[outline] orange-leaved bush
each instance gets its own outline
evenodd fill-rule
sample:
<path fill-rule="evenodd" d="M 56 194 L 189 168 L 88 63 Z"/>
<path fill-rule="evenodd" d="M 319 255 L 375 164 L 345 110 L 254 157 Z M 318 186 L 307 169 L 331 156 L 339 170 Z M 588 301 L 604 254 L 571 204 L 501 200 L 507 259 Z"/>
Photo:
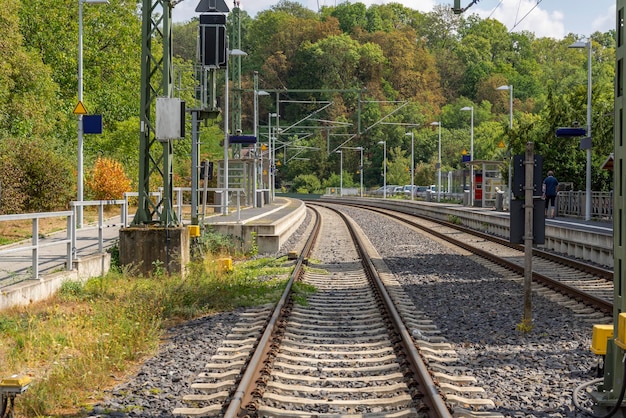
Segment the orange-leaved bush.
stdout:
<path fill-rule="evenodd" d="M 86 181 L 91 197 L 96 200 L 107 200 L 120 199 L 123 197 L 123 193 L 131 190 L 131 181 L 126 175 L 123 167 L 121 163 L 113 159 L 104 157 L 99 157 L 94 164 Z"/>

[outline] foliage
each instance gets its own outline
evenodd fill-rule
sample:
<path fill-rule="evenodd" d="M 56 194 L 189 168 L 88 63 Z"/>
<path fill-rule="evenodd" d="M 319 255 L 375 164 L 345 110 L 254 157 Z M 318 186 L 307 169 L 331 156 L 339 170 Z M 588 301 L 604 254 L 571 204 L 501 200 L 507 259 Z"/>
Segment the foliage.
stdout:
<path fill-rule="evenodd" d="M 131 180 L 126 175 L 122 166 L 119 162 L 109 158 L 103 157 L 99 157 L 96 161 L 86 181 L 87 187 L 91 195 L 94 200 L 107 200 L 122 199 L 124 192 L 130 191 Z"/>
<path fill-rule="evenodd" d="M 281 138 L 285 158 L 276 179 L 280 187 L 303 175 L 313 175 L 323 184 L 337 183 L 334 149 L 341 147 L 364 147 L 363 181 L 367 186 L 382 185 L 383 155 L 378 142 L 387 141 L 389 182 L 407 184 L 410 144 L 402 126 L 412 126 L 415 136 L 416 184 L 434 184 L 439 156 L 437 135 L 428 124 L 441 121 L 442 170 L 461 169 L 461 152 L 469 149 L 470 128 L 468 112 L 459 111 L 466 106 L 474 107 L 474 158 L 504 160 L 508 151 L 519 154 L 529 140 L 562 181 L 571 181 L 578 190 L 585 188 L 585 153 L 576 148 L 576 141 L 554 139 L 555 128 L 577 122 L 586 125 L 587 51 L 567 48 L 577 38 L 572 34 L 562 39 L 540 38 L 529 32 L 509 32 L 501 22 L 472 15 L 455 15 L 449 7 L 438 5 L 426 14 L 395 3 L 367 6 L 359 2 L 323 6 L 318 14 L 293 1 L 283 0 L 253 18 L 239 9 L 240 25 L 235 24 L 233 12 L 227 18 L 227 33 L 241 27 L 241 49 L 249 54 L 241 61 L 241 124 L 244 134 L 255 132 L 253 115 L 258 113 L 260 141 L 267 140 L 267 114 L 280 113 L 280 124 L 291 131 Z M 77 158 L 76 116 L 70 112 L 76 104 L 78 5 L 68 0 L 9 0 L 0 13 L 0 28 L 4 35 L 0 58 L 0 138 L 45 139 L 49 150 L 72 162 Z M 139 175 L 139 124 L 141 44 L 141 16 L 136 2 L 114 1 L 107 5 L 83 4 L 84 101 L 89 113 L 103 113 L 104 134 L 89 136 L 84 145 L 84 165 L 91 166 L 101 156 L 119 161 L 135 185 Z M 615 31 L 591 35 L 593 92 L 592 113 L 593 141 L 592 190 L 611 190 L 612 174 L 598 168 L 613 149 L 615 50 Z M 174 78 L 173 94 L 184 99 L 189 107 L 199 107 L 195 68 L 198 19 L 173 25 Z M 205 121 L 200 130 L 200 158 L 221 159 L 224 121 L 221 116 Z M 191 145 L 189 139 L 173 142 L 175 186 L 189 186 Z M 30 198 L 27 190 L 14 187 L 18 175 L 15 164 L 3 168 L 3 201 L 11 200 L 17 208 Z M 344 152 L 344 185 L 357 179 L 360 163 L 355 153 Z M 207 98 L 223 110 L 224 71 L 216 71 L 210 90 L 216 96 Z M 270 92 L 272 97 L 261 98 L 254 110 L 252 72 L 258 71 L 258 88 Z M 496 90 L 503 85 L 513 85 L 512 109 L 509 92 Z M 160 44 L 152 42 L 152 50 L 157 57 L 163 52 Z M 75 193 L 65 193 L 63 207 Z M 509 112 L 513 112 L 513 128 L 509 127 Z M 238 112 L 232 112 L 232 127 Z M 150 184 L 160 186 L 159 177 Z M 296 151 L 300 161 L 292 159 Z"/>
<path fill-rule="evenodd" d="M 6 138 L 0 144 L 0 183 L 2 187 L 2 194 L 0 200 L 2 213 L 40 212 L 66 209 L 70 200 L 74 194 L 74 184 L 71 165 L 67 159 L 53 151 L 45 141 L 29 138 Z"/>
<path fill-rule="evenodd" d="M 298 193 L 304 193 L 308 194 L 320 192 L 321 188 L 321 183 L 319 179 L 315 175 L 309 174 L 303 174 L 295 177 L 293 181 L 292 188 L 294 190 Z"/>

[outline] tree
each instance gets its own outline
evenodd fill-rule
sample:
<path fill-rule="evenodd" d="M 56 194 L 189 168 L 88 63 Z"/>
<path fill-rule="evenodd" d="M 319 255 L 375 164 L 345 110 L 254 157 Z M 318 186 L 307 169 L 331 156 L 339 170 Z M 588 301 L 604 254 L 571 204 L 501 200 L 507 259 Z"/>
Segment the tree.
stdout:
<path fill-rule="evenodd" d="M 130 191 L 131 182 L 124 172 L 122 164 L 110 158 L 103 157 L 97 159 L 86 181 L 88 190 L 92 198 L 96 200 L 107 200 L 122 199 L 124 192 Z"/>

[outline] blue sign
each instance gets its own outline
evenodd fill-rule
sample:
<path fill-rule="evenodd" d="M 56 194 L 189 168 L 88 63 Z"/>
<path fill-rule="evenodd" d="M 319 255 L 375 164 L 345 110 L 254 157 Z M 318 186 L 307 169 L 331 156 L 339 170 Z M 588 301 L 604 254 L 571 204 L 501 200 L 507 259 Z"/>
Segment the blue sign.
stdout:
<path fill-rule="evenodd" d="M 586 129 L 584 128 L 572 127 L 560 127 L 562 128 L 557 128 L 556 133 L 556 137 L 576 137 L 585 136 L 586 134 Z"/>
<path fill-rule="evenodd" d="M 232 144 L 256 144 L 257 142 L 257 137 L 255 136 L 230 136 L 228 141 Z"/>
<path fill-rule="evenodd" d="M 102 134 L 102 115 L 83 115 L 83 134 Z"/>
<path fill-rule="evenodd" d="M 463 155 L 462 158 L 462 162 L 464 163 L 469 162 L 471 161 L 471 157 L 468 153 L 468 155 Z"/>

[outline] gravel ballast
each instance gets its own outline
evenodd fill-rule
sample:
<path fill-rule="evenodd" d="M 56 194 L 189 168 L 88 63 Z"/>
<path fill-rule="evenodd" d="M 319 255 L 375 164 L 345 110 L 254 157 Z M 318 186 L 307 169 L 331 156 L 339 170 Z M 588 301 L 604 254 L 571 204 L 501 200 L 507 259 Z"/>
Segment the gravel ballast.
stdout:
<path fill-rule="evenodd" d="M 572 311 L 540 296 L 533 296 L 533 330 L 525 335 L 516 329 L 523 316 L 523 291 L 519 283 L 503 277 L 466 257 L 391 220 L 357 209 L 342 209 L 357 221 L 419 310 L 427 313 L 457 353 L 458 359 L 454 366 L 465 367 L 465 374 L 473 375 L 478 380 L 475 385 L 486 389 L 482 397 L 493 400 L 497 408 L 491 412 L 517 417 L 567 417 L 582 416 L 573 406 L 572 391 L 581 384 L 594 379 L 598 359 L 590 351 L 592 323 L 574 315 Z M 239 318 L 240 311 L 213 315 L 173 328 L 158 354 L 145 363 L 134 378 L 111 391 L 106 401 L 96 407 L 90 416 L 170 417 L 174 408 L 183 406 L 182 396 L 192 392 L 189 387 L 196 375 L 200 372 Z M 311 219 L 308 213 L 306 220 L 281 249 L 282 255 L 297 246 Z"/>

